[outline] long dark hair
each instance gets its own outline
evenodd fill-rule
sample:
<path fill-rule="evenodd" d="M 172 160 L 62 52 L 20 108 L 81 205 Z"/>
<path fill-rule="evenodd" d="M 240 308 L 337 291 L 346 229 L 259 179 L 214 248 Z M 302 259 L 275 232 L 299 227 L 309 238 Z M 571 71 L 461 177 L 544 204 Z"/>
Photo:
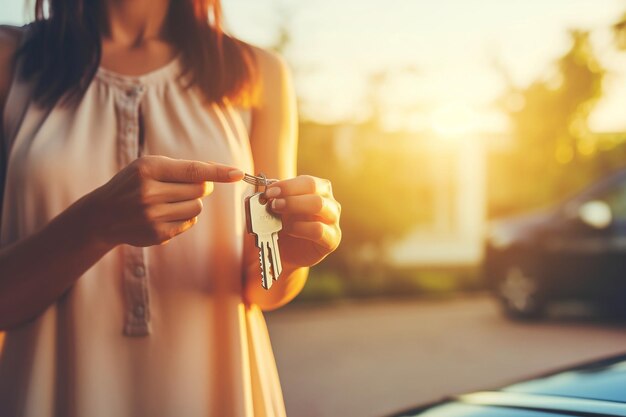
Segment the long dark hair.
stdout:
<path fill-rule="evenodd" d="M 64 103 L 77 102 L 92 80 L 99 66 L 101 55 L 101 20 L 103 11 L 102 0 L 35 0 L 35 21 L 32 25 L 32 30 L 17 55 L 22 61 L 20 75 L 23 80 L 34 80 L 34 99 L 43 105 L 50 106 L 60 100 Z M 225 99 L 248 102 L 254 98 L 252 88 L 255 69 L 253 56 L 249 46 L 224 33 L 222 25 L 222 14 L 220 0 L 170 0 L 168 17 L 174 45 L 181 52 L 186 74 L 190 74 L 189 85 L 198 87 L 208 102 L 220 102 Z"/>

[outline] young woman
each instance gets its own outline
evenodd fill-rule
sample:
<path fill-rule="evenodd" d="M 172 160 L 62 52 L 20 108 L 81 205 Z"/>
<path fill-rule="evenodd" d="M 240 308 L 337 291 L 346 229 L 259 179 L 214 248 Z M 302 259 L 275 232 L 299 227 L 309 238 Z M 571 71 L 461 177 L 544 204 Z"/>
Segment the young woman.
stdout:
<path fill-rule="evenodd" d="M 7 330 L 0 358 L 0 415 L 37 417 L 280 416 L 285 414 L 273 356 L 261 310 L 274 309 L 290 301 L 304 286 L 308 269 L 337 248 L 341 235 L 338 223 L 340 210 L 327 180 L 295 175 L 296 121 L 293 90 L 285 64 L 276 55 L 245 44 L 222 33 L 219 0 L 37 0 L 35 22 L 23 28 L 0 28 L 1 181 L 0 274 L 0 329 Z M 258 250 L 245 230 L 244 198 L 254 190 L 242 183 L 243 171 L 281 179 L 266 190 L 273 210 L 282 215 L 284 227 L 279 242 L 284 271 L 269 292 L 261 288 Z"/>

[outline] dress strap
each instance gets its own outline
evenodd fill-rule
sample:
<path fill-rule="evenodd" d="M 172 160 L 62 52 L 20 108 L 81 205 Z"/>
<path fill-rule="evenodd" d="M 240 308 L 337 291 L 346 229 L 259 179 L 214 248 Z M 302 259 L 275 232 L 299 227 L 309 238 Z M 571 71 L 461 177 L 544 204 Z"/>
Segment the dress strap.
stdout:
<path fill-rule="evenodd" d="M 4 163 L 3 165 L 6 169 L 6 163 L 14 140 L 31 100 L 32 83 L 28 83 L 20 79 L 21 66 L 21 62 L 19 59 L 15 65 L 9 90 L 4 107 L 3 118 L 3 135 L 4 141 L 3 145 Z M 21 33 L 20 48 L 24 43 L 29 33 L 30 25 L 25 25 L 20 28 Z"/>
<path fill-rule="evenodd" d="M 0 220 L 2 217 L 2 213 L 6 178 L 7 174 L 9 155 L 18 129 L 25 114 L 30 101 L 30 87 L 26 83 L 19 80 L 20 66 L 19 60 L 15 65 L 13 72 L 8 94 L 4 105 L 4 109 L 1 115 L 3 132 L 0 136 Z M 19 28 L 21 38 L 18 49 L 23 45 L 29 32 L 30 25 L 25 25 Z"/>

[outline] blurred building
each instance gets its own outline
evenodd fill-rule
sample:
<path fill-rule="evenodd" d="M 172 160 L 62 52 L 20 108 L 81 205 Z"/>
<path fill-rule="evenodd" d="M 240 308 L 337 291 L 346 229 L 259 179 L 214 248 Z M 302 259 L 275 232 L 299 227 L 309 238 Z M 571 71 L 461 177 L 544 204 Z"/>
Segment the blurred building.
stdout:
<path fill-rule="evenodd" d="M 372 222 L 382 215 L 397 215 L 406 221 L 406 231 L 402 237 L 396 238 L 385 246 L 385 254 L 381 256 L 379 246 L 361 245 L 364 258 L 383 258 L 394 267 L 405 268 L 428 266 L 473 266 L 481 262 L 486 221 L 487 181 L 487 153 L 507 147 L 507 141 L 501 136 L 471 134 L 454 138 L 442 138 L 433 133 L 385 132 L 372 125 L 321 125 L 309 122 L 301 126 L 301 142 L 305 150 L 314 142 L 328 154 L 325 162 L 332 164 L 334 160 L 346 171 L 357 169 L 362 160 L 359 155 L 368 154 L 363 158 L 376 159 L 388 159 L 397 162 L 387 182 L 400 178 L 403 183 L 399 188 L 371 191 L 380 198 L 397 198 L 391 204 L 396 207 L 397 213 L 376 213 L 376 206 L 365 205 L 362 209 L 371 212 Z M 378 173 L 366 171 L 366 175 L 378 175 Z"/>
<path fill-rule="evenodd" d="M 462 266 L 479 264 L 482 256 L 483 238 L 485 224 L 486 186 L 486 166 L 485 143 L 480 137 L 466 137 L 462 139 L 422 141 L 412 150 L 429 162 L 424 166 L 416 166 L 414 175 L 417 181 L 427 181 L 427 185 L 431 190 L 433 198 L 423 202 L 430 205 L 429 209 L 433 214 L 431 222 L 424 224 L 417 224 L 406 237 L 391 245 L 389 249 L 389 259 L 395 266 L 404 267 L 440 265 L 453 266 Z"/>

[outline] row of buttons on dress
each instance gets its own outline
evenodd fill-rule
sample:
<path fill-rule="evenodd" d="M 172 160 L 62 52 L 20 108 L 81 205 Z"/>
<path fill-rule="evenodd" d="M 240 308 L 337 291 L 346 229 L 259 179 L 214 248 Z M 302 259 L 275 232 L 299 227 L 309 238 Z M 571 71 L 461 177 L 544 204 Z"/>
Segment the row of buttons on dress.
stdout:
<path fill-rule="evenodd" d="M 130 336 L 140 336 L 147 335 L 150 331 L 150 315 L 148 285 L 148 276 L 146 264 L 145 249 L 124 244 L 123 251 L 125 269 L 124 274 L 124 289 L 128 308 L 125 320 L 124 333 Z M 138 84 L 134 84 L 121 91 L 116 100 L 120 126 L 118 138 L 120 163 L 120 168 L 130 163 L 142 154 L 140 147 L 140 108 L 141 100 L 145 91 L 145 86 Z"/>
<path fill-rule="evenodd" d="M 126 93 L 128 97 L 134 100 L 138 98 L 142 95 L 146 88 L 142 85 L 136 85 L 129 89 L 128 89 Z M 139 264 L 134 267 L 134 274 L 137 278 L 141 278 L 145 277 L 146 273 L 145 266 L 141 264 Z M 145 308 L 141 305 L 137 305 L 134 310 L 137 317 L 143 317 L 145 312 Z M 133 129 L 130 125 L 127 128 L 127 133 L 132 133 Z"/>
<path fill-rule="evenodd" d="M 141 318 L 143 318 L 145 314 L 145 308 L 142 304 L 138 304 L 134 307 L 133 311 L 136 317 Z M 140 278 L 144 278 L 146 274 L 145 273 L 145 267 L 142 265 L 136 265 L 133 272 L 134 272 L 135 277 Z"/>
<path fill-rule="evenodd" d="M 126 94 L 129 99 L 133 102 L 137 101 L 143 93 L 145 91 L 145 87 L 142 85 L 136 85 L 126 91 Z M 129 125 L 127 128 L 127 133 L 133 132 L 132 131 L 132 126 Z"/>

